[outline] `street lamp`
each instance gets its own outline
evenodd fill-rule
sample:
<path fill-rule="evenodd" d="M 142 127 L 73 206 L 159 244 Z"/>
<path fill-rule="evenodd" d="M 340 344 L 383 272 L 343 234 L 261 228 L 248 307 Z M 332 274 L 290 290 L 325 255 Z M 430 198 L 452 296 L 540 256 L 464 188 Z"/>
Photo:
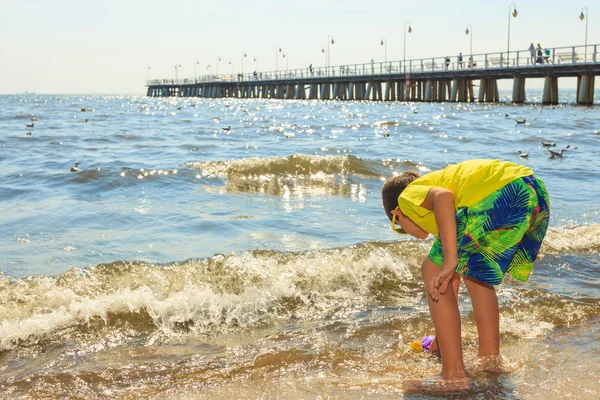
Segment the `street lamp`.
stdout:
<path fill-rule="evenodd" d="M 404 42 L 403 57 L 403 61 L 404 65 L 406 61 L 406 32 L 411 33 L 412 31 L 411 23 L 409 22 L 405 22 L 404 27 Z M 407 30 L 407 26 L 408 24 L 408 28 Z"/>
<path fill-rule="evenodd" d="M 247 55 L 245 51 L 242 52 L 241 63 L 241 72 L 243 76 L 244 70 L 244 58 L 248 56 Z"/>
<path fill-rule="evenodd" d="M 472 31 L 473 29 L 471 24 L 468 24 L 466 29 L 465 30 L 465 34 L 468 35 L 470 34 L 470 53 L 471 57 L 473 55 L 472 48 L 472 41 L 473 35 Z"/>
<path fill-rule="evenodd" d="M 256 56 L 255 55 L 253 61 L 256 62 L 256 70 L 258 73 L 259 68 L 258 67 L 258 57 Z"/>
<path fill-rule="evenodd" d="M 588 33 L 588 29 L 589 13 L 588 8 L 585 6 L 584 6 L 581 11 L 581 13 L 579 17 L 582 22 L 585 18 L 586 22 L 585 41 L 585 46 L 586 60 L 587 58 L 587 51 Z M 585 8 L 585 14 L 584 11 L 583 11 Z"/>
<path fill-rule="evenodd" d="M 151 68 L 151 66 L 147 66 L 146 73 L 147 71 L 147 82 L 149 79 L 149 75 Z"/>
<path fill-rule="evenodd" d="M 328 68 L 331 64 L 330 63 L 330 43 L 332 46 L 335 42 L 334 43 L 334 39 L 332 36 L 328 36 L 327 47 L 327 66 Z"/>
<path fill-rule="evenodd" d="M 181 64 L 176 64 L 175 67 L 175 79 L 178 80 L 178 69 L 181 68 Z"/>
<path fill-rule="evenodd" d="M 384 62 L 387 63 L 387 37 L 383 37 L 381 40 L 380 45 L 383 46 L 384 46 Z"/>
<path fill-rule="evenodd" d="M 231 65 L 231 75 L 233 78 L 234 72 L 234 66 L 233 61 L 229 61 L 229 65 Z"/>
<path fill-rule="evenodd" d="M 221 60 L 221 58 L 217 56 L 216 59 L 216 64 L 215 62 L 216 68 L 216 75 L 218 75 L 218 71 L 219 63 Z"/>
<path fill-rule="evenodd" d="M 194 80 L 197 76 L 197 66 L 199 65 L 199 61 L 196 60 L 196 62 L 194 66 Z"/>
<path fill-rule="evenodd" d="M 512 14 L 513 18 L 516 18 L 518 14 L 515 3 L 511 3 L 509 6 L 508 23 L 508 32 L 507 53 L 507 59 L 510 59 L 510 28 L 511 14 Z M 511 12 L 513 9 L 512 13 Z"/>
<path fill-rule="evenodd" d="M 282 57 L 286 59 L 286 72 L 289 69 L 288 66 L 289 57 L 288 56 L 287 57 L 288 53 L 287 51 L 283 53 Z"/>
<path fill-rule="evenodd" d="M 278 70 L 278 61 L 279 53 L 283 52 L 282 51 L 281 47 L 279 46 L 281 45 L 277 45 L 276 48 L 276 73 Z"/>

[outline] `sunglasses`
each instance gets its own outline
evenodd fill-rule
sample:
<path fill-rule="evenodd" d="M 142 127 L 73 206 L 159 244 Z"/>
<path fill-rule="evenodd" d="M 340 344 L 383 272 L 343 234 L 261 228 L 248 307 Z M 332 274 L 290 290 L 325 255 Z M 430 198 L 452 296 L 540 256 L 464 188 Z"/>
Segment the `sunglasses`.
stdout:
<path fill-rule="evenodd" d="M 400 234 L 406 234 L 406 230 L 405 232 L 401 227 L 396 227 L 396 214 L 393 214 L 392 217 L 392 230 L 397 233 Z M 399 210 L 400 207 L 398 205 L 394 210 L 394 211 Z"/>

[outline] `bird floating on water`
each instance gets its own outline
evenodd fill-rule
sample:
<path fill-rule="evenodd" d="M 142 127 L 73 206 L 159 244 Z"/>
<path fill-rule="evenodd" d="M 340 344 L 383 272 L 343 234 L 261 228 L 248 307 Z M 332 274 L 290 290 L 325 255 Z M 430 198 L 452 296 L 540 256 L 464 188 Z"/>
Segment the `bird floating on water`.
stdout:
<path fill-rule="evenodd" d="M 79 167 L 79 162 L 75 162 L 75 165 L 70 167 L 70 172 L 78 172 L 80 170 Z"/>
<path fill-rule="evenodd" d="M 26 127 L 29 128 L 34 128 L 34 124 L 33 122 L 29 124 L 26 124 Z"/>
<path fill-rule="evenodd" d="M 31 119 L 33 121 L 37 121 L 40 119 L 38 117 L 34 116 L 32 116 Z"/>
<path fill-rule="evenodd" d="M 526 119 L 524 118 L 522 119 L 515 119 L 516 123 L 518 124 L 522 124 L 526 123 Z"/>
<path fill-rule="evenodd" d="M 565 150 L 564 148 L 559 151 L 554 151 L 547 148 L 547 149 L 550 154 L 550 158 L 554 159 L 555 158 L 563 158 L 563 154 Z"/>
<path fill-rule="evenodd" d="M 528 158 L 528 156 L 529 154 L 520 150 L 518 150 L 519 156 L 519 158 Z"/>
<path fill-rule="evenodd" d="M 549 141 L 545 140 L 542 140 L 541 143 L 544 148 L 555 147 L 556 147 L 556 143 L 554 142 Z"/>
<path fill-rule="evenodd" d="M 32 133 L 33 132 L 30 131 L 26 132 L 26 135 L 32 135 Z"/>
<path fill-rule="evenodd" d="M 225 127 L 220 128 L 224 131 L 230 131 L 231 129 L 231 127 L 229 126 Z"/>
<path fill-rule="evenodd" d="M 578 148 L 578 146 L 574 146 L 568 145 L 567 144 L 566 149 L 571 150 L 579 149 Z"/>

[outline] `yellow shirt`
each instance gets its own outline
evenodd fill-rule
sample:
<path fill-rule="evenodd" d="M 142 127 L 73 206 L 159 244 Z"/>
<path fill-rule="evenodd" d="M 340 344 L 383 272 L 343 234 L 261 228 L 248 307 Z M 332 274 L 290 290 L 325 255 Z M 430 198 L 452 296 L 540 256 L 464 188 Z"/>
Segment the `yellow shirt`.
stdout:
<path fill-rule="evenodd" d="M 507 184 L 521 177 L 533 175 L 533 171 L 528 167 L 498 160 L 475 159 L 451 165 L 443 169 L 425 174 L 409 184 L 398 198 L 398 203 L 402 212 L 422 229 L 434 235 L 438 234 L 438 229 L 433 211 L 419 206 L 423 203 L 431 187 L 442 187 L 452 191 L 455 199 L 455 209 L 467 207 L 476 203 Z"/>

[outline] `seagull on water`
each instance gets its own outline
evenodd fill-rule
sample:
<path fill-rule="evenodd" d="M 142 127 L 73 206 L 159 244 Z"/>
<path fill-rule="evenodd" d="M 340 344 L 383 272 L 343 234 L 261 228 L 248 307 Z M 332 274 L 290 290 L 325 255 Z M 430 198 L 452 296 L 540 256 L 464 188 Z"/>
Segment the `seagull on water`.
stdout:
<path fill-rule="evenodd" d="M 565 150 L 564 148 L 559 151 L 554 151 L 547 148 L 548 152 L 550 153 L 550 157 L 551 159 L 558 158 L 563 158 L 563 154 Z"/>
<path fill-rule="evenodd" d="M 526 123 L 526 119 L 524 118 L 522 119 L 515 119 L 516 123 L 518 124 L 522 124 Z"/>
<path fill-rule="evenodd" d="M 231 129 L 231 127 L 229 126 L 225 127 L 220 128 L 224 131 L 230 131 Z"/>
<path fill-rule="evenodd" d="M 34 128 L 34 124 L 33 122 L 29 124 L 26 124 L 26 127 L 29 128 Z"/>
<path fill-rule="evenodd" d="M 549 141 L 545 140 L 542 140 L 541 143 L 544 148 L 548 149 L 550 147 L 556 147 L 556 143 L 554 142 Z"/>
<path fill-rule="evenodd" d="M 38 117 L 34 116 L 32 116 L 31 119 L 33 121 L 37 121 L 40 119 Z"/>
<path fill-rule="evenodd" d="M 519 158 L 528 158 L 528 156 L 529 154 L 520 150 L 518 150 L 519 156 Z"/>
<path fill-rule="evenodd" d="M 70 167 L 70 172 L 78 172 L 80 170 L 79 167 L 79 162 L 75 162 L 75 165 Z"/>

